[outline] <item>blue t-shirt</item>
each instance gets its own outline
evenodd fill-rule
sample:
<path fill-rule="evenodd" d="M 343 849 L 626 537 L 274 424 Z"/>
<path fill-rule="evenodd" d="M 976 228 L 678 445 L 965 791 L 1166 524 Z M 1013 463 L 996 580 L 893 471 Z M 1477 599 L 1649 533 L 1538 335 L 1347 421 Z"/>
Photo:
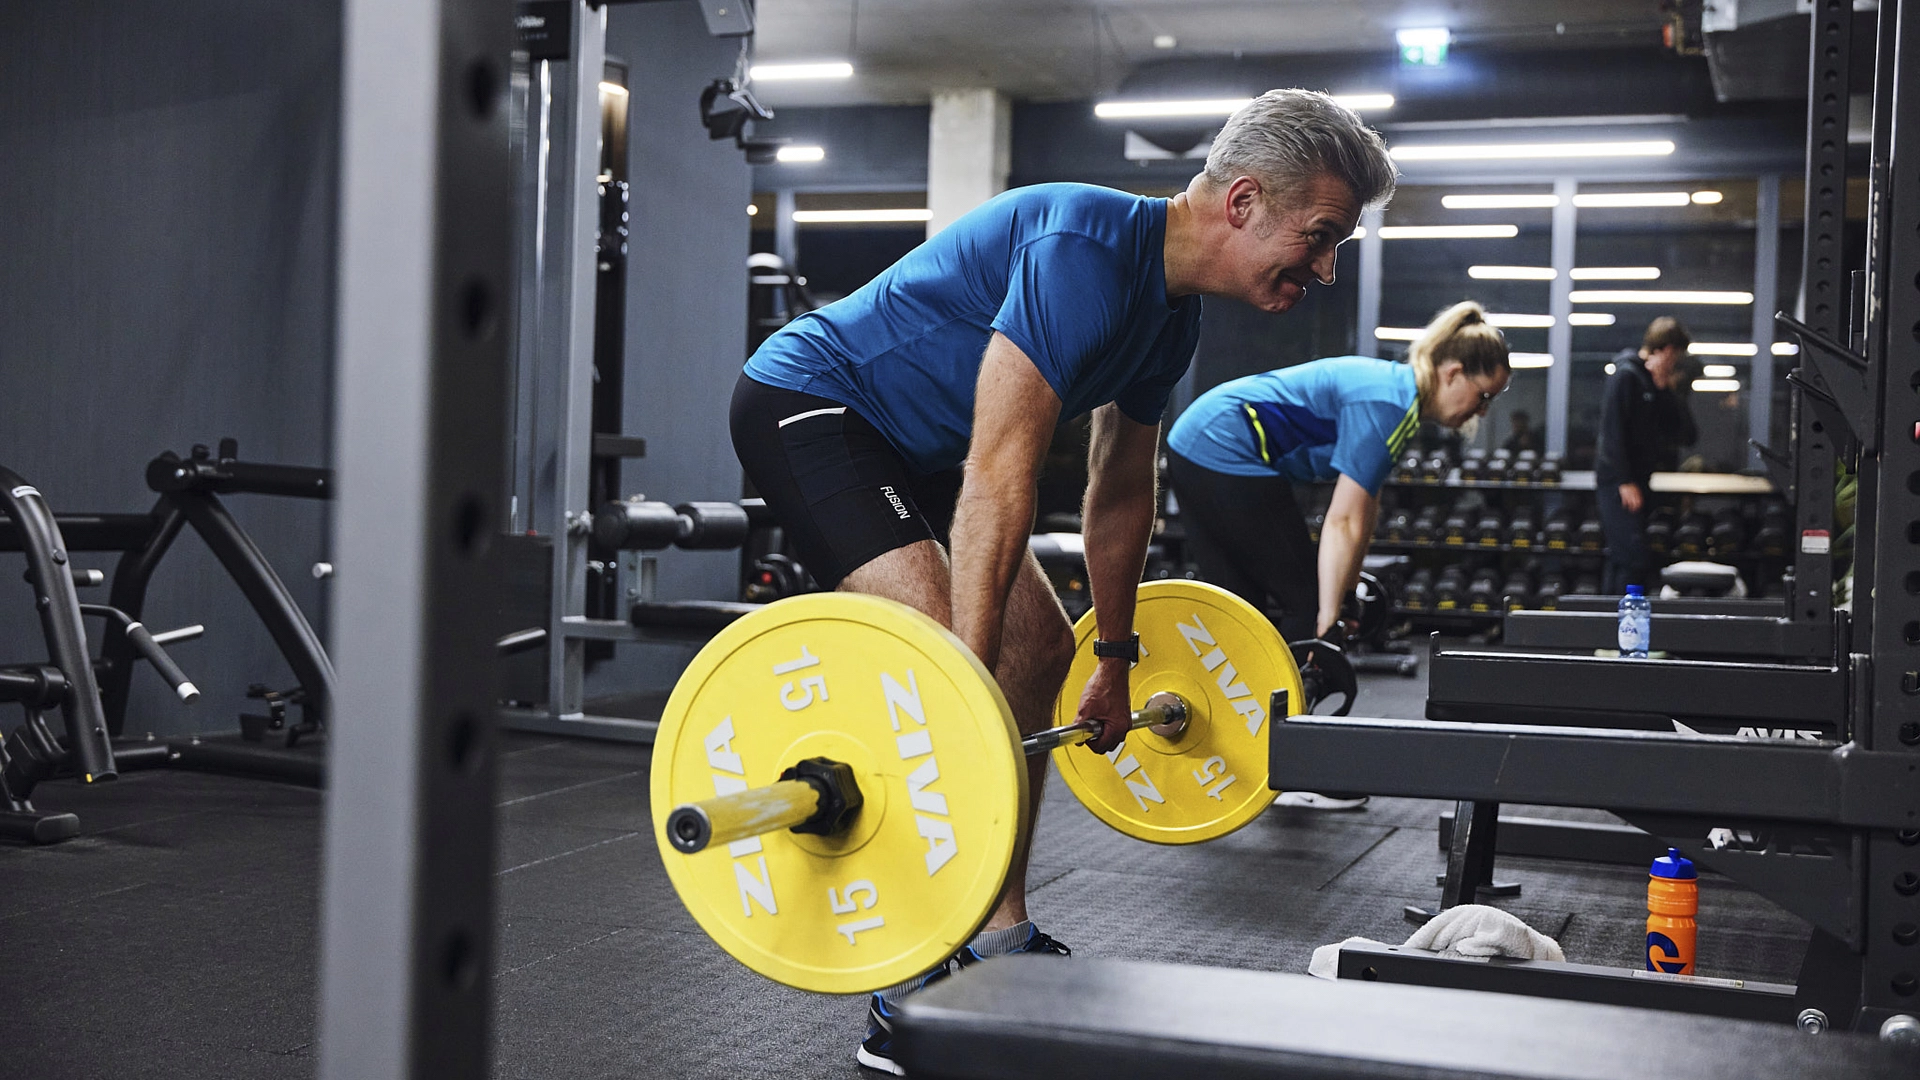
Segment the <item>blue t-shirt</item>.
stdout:
<path fill-rule="evenodd" d="M 1163 262 L 1167 201 L 1081 184 L 1044 184 L 1012 190 L 975 208 L 848 297 L 795 319 L 764 342 L 745 366 L 755 381 L 843 402 L 880 429 L 913 467 L 929 473 L 954 466 L 965 458 L 972 428 L 976 384 L 990 333 L 998 331 L 1026 354 L 1062 401 L 1062 421 L 1111 402 L 1139 423 L 1157 423 L 1196 346 L 1202 305 L 1197 295 L 1168 303 Z"/>
<path fill-rule="evenodd" d="M 1344 474 L 1375 495 L 1419 423 L 1416 378 L 1410 366 L 1369 357 L 1347 356 L 1322 359 L 1226 382 L 1202 394 L 1177 419 L 1168 435 L 1168 447 L 1193 463 L 1219 473 L 1250 476 L 1280 476 L 1296 481 L 1326 481 Z"/>

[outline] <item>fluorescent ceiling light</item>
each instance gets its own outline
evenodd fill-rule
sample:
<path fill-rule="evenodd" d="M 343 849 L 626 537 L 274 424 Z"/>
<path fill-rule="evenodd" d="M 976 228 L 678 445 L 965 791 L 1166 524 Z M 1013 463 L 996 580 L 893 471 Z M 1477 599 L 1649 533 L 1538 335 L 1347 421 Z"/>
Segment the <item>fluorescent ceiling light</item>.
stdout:
<path fill-rule="evenodd" d="M 1096 117 L 1103 119 L 1136 119 L 1198 117 L 1226 117 L 1252 102 L 1252 98 L 1113 101 L 1096 103 L 1094 110 Z M 1363 94 L 1333 95 L 1335 101 L 1355 111 L 1390 109 L 1396 100 L 1391 94 L 1367 93 Z"/>
<path fill-rule="evenodd" d="M 1382 226 L 1379 231 L 1381 239 L 1459 239 L 1482 238 L 1511 238 L 1517 235 L 1518 229 L 1515 224 L 1496 225 L 1414 226 Z"/>
<path fill-rule="evenodd" d="M 1485 318 L 1490 325 L 1505 328 L 1549 328 L 1555 325 L 1555 317 L 1549 314 L 1531 314 L 1489 313 Z"/>
<path fill-rule="evenodd" d="M 1575 267 L 1570 271 L 1570 280 L 1656 280 L 1662 275 L 1658 267 Z"/>
<path fill-rule="evenodd" d="M 1754 356 L 1758 350 L 1753 343 L 1725 342 L 1695 342 L 1690 345 L 1690 352 L 1696 355 L 1739 356 Z"/>
<path fill-rule="evenodd" d="M 1096 103 L 1095 116 L 1104 119 L 1125 119 L 1166 117 L 1227 116 L 1249 103 L 1250 98 L 1148 101 L 1117 101 Z"/>
<path fill-rule="evenodd" d="M 849 62 L 818 62 L 812 63 L 778 64 L 755 64 L 750 69 L 750 79 L 760 81 L 831 79 L 850 78 L 855 72 Z"/>
<path fill-rule="evenodd" d="M 1554 360 L 1552 353 L 1522 352 L 1513 352 L 1508 355 L 1511 368 L 1516 369 L 1537 369 L 1550 367 Z"/>
<path fill-rule="evenodd" d="M 781 147 L 777 150 L 776 159 L 782 163 L 810 163 L 823 161 L 825 155 L 824 148 L 818 146 L 790 145 Z"/>
<path fill-rule="evenodd" d="M 1674 153 L 1675 145 L 1670 139 L 1649 141 L 1550 143 L 1472 144 L 1431 144 L 1393 147 L 1390 152 L 1393 158 L 1406 161 L 1479 160 L 1621 156 L 1664 156 Z"/>
<path fill-rule="evenodd" d="M 1692 381 L 1692 389 L 1697 392 L 1728 392 L 1739 391 L 1741 384 L 1737 379 L 1725 378 L 1699 378 Z"/>
<path fill-rule="evenodd" d="M 1723 194 L 1716 190 L 1702 190 L 1693 192 L 1691 196 L 1691 201 L 1696 204 L 1705 205 L 1719 204 L 1723 198 Z"/>
<path fill-rule="evenodd" d="M 1672 192 L 1641 192 L 1576 194 L 1573 198 L 1574 206 L 1582 208 L 1682 207 L 1690 203 L 1689 193 L 1676 191 Z"/>
<path fill-rule="evenodd" d="M 1552 194 L 1451 194 L 1442 196 L 1442 206 L 1448 209 L 1508 209 L 1553 208 L 1559 204 L 1559 196 Z"/>
<path fill-rule="evenodd" d="M 1730 364 L 1707 364 L 1702 366 L 1702 375 L 1708 378 L 1734 378 L 1738 373 L 1737 366 Z"/>
<path fill-rule="evenodd" d="M 624 97 L 629 95 L 629 89 L 619 84 L 608 81 L 601 81 L 598 85 L 601 93 L 606 94 L 611 94 Z"/>
<path fill-rule="evenodd" d="M 1374 334 L 1377 340 L 1394 341 L 1411 341 L 1415 340 L 1424 333 L 1424 328 L 1381 327 L 1375 327 Z"/>
<path fill-rule="evenodd" d="M 1557 272 L 1550 267 L 1475 265 L 1468 268 L 1470 278 L 1481 280 L 1529 280 L 1550 281 L 1556 279 Z"/>
<path fill-rule="evenodd" d="M 1771 353 L 1776 356 L 1789 355 L 1797 355 L 1799 351 L 1798 343 L 1788 342 L 1774 342 L 1771 346 Z"/>
<path fill-rule="evenodd" d="M 1364 238 L 1367 234 L 1367 229 L 1363 226 L 1357 226 L 1350 235 L 1349 239 L 1359 239 Z"/>
<path fill-rule="evenodd" d="M 932 217 L 929 209 L 870 209 L 793 211 L 793 221 L 801 224 L 850 223 L 925 222 Z"/>
<path fill-rule="evenodd" d="M 1615 322 L 1617 317 L 1610 313 L 1588 312 L 1574 312 L 1569 315 L 1568 322 L 1570 326 L 1612 326 Z"/>
<path fill-rule="evenodd" d="M 1405 28 L 1397 30 L 1395 35 L 1397 44 L 1403 47 L 1426 47 L 1447 45 L 1450 41 L 1450 29 L 1443 27 L 1431 27 L 1429 28 Z"/>
<path fill-rule="evenodd" d="M 1617 365 L 1612 362 L 1607 362 L 1604 367 L 1604 373 L 1607 375 L 1612 375 L 1616 373 Z"/>
<path fill-rule="evenodd" d="M 756 216 L 759 212 L 757 205 L 750 203 L 747 206 L 747 212 L 749 216 Z"/>
<path fill-rule="evenodd" d="M 1569 295 L 1572 303 L 1651 304 L 1693 304 L 1748 305 L 1753 302 L 1753 293 L 1741 291 L 1637 290 L 1575 290 Z"/>

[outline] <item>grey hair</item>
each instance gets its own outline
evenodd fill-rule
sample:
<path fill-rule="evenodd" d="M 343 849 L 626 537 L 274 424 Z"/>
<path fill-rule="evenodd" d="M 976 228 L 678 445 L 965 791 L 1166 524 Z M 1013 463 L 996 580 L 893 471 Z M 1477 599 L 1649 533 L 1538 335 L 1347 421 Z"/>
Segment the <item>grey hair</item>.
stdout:
<path fill-rule="evenodd" d="M 1324 93 L 1298 89 L 1271 89 L 1231 115 L 1212 143 L 1203 171 L 1211 182 L 1224 187 L 1240 175 L 1250 175 L 1276 193 L 1299 189 L 1323 174 L 1345 182 L 1365 210 L 1383 207 L 1394 193 L 1397 171 L 1381 136 L 1366 126 L 1357 114 Z"/>

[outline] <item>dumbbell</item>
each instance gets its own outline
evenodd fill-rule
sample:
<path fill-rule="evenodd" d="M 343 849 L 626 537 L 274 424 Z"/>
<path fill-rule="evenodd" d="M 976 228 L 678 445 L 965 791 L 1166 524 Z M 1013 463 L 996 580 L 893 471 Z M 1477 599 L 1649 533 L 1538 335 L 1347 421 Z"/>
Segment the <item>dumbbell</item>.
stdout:
<path fill-rule="evenodd" d="M 1600 551 L 1604 546 L 1604 531 L 1598 518 L 1590 516 L 1581 521 L 1575 532 L 1575 544 L 1581 551 Z"/>
<path fill-rule="evenodd" d="M 1540 610 L 1557 610 L 1559 599 L 1565 587 L 1564 579 L 1554 575 L 1543 580 L 1534 596 L 1534 604 Z"/>
<path fill-rule="evenodd" d="M 1466 573 L 1460 566 L 1454 565 L 1444 569 L 1434 584 L 1434 605 L 1437 610 L 1450 610 L 1460 607 L 1467 585 Z"/>
<path fill-rule="evenodd" d="M 1599 578 L 1589 573 L 1583 573 L 1576 578 L 1572 588 L 1561 595 L 1598 595 L 1600 588 Z"/>
<path fill-rule="evenodd" d="M 1305 684 L 1291 651 L 1262 614 L 1228 592 L 1196 582 L 1169 579 L 1140 586 L 1134 610 L 1143 648 L 1130 679 L 1136 706 L 1126 740 L 1109 755 L 1083 749 L 1097 726 L 1075 722 L 1078 694 L 1061 694 L 1054 728 L 1023 738 L 989 674 L 949 630 L 917 611 L 878 597 L 845 593 L 812 593 L 768 605 L 734 622 L 703 647 L 674 688 L 655 736 L 650 783 L 655 835 L 670 882 L 701 928 L 744 965 L 779 982 L 822 992 L 853 993 L 899 983 L 948 959 L 984 923 L 1003 887 L 1028 799 L 1028 757 L 1050 752 L 1070 790 L 1101 820 L 1131 836 L 1163 843 L 1199 842 L 1227 834 L 1253 820 L 1274 802 L 1267 781 L 1269 722 L 1304 706 Z M 1077 648 L 1067 685 L 1083 685 L 1097 663 L 1090 650 L 1097 631 L 1091 612 L 1076 625 Z M 1321 682 L 1341 679 L 1336 648 L 1324 642 L 1303 642 Z"/>
<path fill-rule="evenodd" d="M 1510 478 L 1513 483 L 1530 484 L 1534 482 L 1539 463 L 1539 455 L 1534 449 L 1522 449 L 1515 455 L 1510 471 Z"/>
<path fill-rule="evenodd" d="M 1757 554 L 1768 557 L 1783 557 L 1787 554 L 1790 519 L 1786 507 L 1780 504 L 1769 504 L 1763 512 L 1761 527 L 1756 532 L 1752 541 L 1752 550 Z"/>
<path fill-rule="evenodd" d="M 1485 451 L 1475 447 L 1465 452 L 1460 465 L 1459 478 L 1463 483 L 1475 483 L 1483 479 L 1486 460 Z"/>
<path fill-rule="evenodd" d="M 1393 512 L 1385 518 L 1384 537 L 1387 541 L 1398 543 L 1405 542 L 1412 537 L 1412 516 L 1407 510 L 1401 509 Z"/>
<path fill-rule="evenodd" d="M 1513 463 L 1511 453 L 1503 448 L 1495 450 L 1489 458 L 1483 471 L 1483 480 L 1492 483 L 1502 483 L 1509 480 Z"/>
<path fill-rule="evenodd" d="M 1317 543 L 1320 538 L 1328 508 L 1324 506 L 1316 506 L 1307 517 L 1307 523 L 1311 539 Z"/>
<path fill-rule="evenodd" d="M 1422 470 L 1422 456 L 1416 451 L 1410 451 L 1403 454 L 1399 459 L 1395 468 L 1395 479 L 1406 481 L 1418 479 Z"/>
<path fill-rule="evenodd" d="M 1392 610 L 1396 603 L 1394 591 L 1387 581 L 1370 571 L 1363 570 L 1358 573 L 1355 588 L 1342 600 L 1341 619 L 1351 627 L 1351 633 L 1345 645 L 1364 644 L 1377 644 L 1383 641 Z"/>
<path fill-rule="evenodd" d="M 1469 611 L 1484 612 L 1496 610 L 1498 603 L 1500 580 L 1497 570 L 1490 567 L 1476 571 L 1466 589 L 1466 600 Z"/>
<path fill-rule="evenodd" d="M 1502 541 L 1505 530 L 1505 523 L 1498 509 L 1489 505 L 1480 510 L 1471 538 L 1478 546 L 1497 547 Z"/>
<path fill-rule="evenodd" d="M 1661 507 L 1650 513 L 1644 535 L 1644 541 L 1649 552 L 1656 556 L 1664 556 L 1673 547 L 1674 515 L 1670 507 Z"/>
<path fill-rule="evenodd" d="M 1456 503 L 1442 520 L 1439 535 L 1440 542 L 1448 546 L 1465 545 L 1470 527 L 1470 511 L 1465 500 Z"/>
<path fill-rule="evenodd" d="M 1423 568 L 1414 572 L 1408 579 L 1403 589 L 1403 603 L 1405 608 L 1412 611 L 1420 611 L 1428 609 L 1433 601 L 1433 577 L 1431 569 Z"/>
<path fill-rule="evenodd" d="M 1527 549 L 1533 547 L 1535 531 L 1534 509 L 1529 506 L 1522 506 L 1515 510 L 1506 530 L 1505 540 L 1512 548 Z"/>
<path fill-rule="evenodd" d="M 1436 451 L 1426 456 L 1422 462 L 1420 477 L 1422 481 L 1429 483 L 1439 483 L 1445 480 L 1451 464 L 1445 451 Z"/>
<path fill-rule="evenodd" d="M 1563 462 L 1558 454 L 1547 454 L 1542 456 L 1536 471 L 1536 483 L 1547 486 L 1558 486 L 1562 481 Z"/>
<path fill-rule="evenodd" d="M 1531 578 L 1527 570 L 1520 568 L 1509 574 L 1501 588 L 1504 610 L 1524 610 L 1533 604 L 1533 586 Z"/>
<path fill-rule="evenodd" d="M 1688 514 L 1678 527 L 1674 530 L 1672 548 L 1673 554 L 1686 558 L 1695 558 L 1705 553 L 1710 524 L 1705 515 L 1696 512 Z"/>
<path fill-rule="evenodd" d="M 593 516 L 592 533 L 595 544 L 610 550 L 660 550 L 671 546 L 689 550 L 724 550 L 743 546 L 755 524 L 756 513 L 769 523 L 763 502 L 754 499 L 742 504 L 726 502 L 688 502 L 675 505 L 636 497 L 607 503 Z"/>
<path fill-rule="evenodd" d="M 1707 542 L 1708 554 L 1718 557 L 1731 556 L 1741 551 L 1745 545 L 1745 524 L 1741 519 L 1737 509 L 1728 507 L 1715 514 Z"/>
<path fill-rule="evenodd" d="M 1439 508 L 1432 506 L 1422 508 L 1412 524 L 1412 541 L 1417 544 L 1432 545 L 1439 540 Z"/>
<path fill-rule="evenodd" d="M 1574 534 L 1571 522 L 1571 513 L 1566 507 L 1555 509 L 1547 518 L 1543 530 L 1543 546 L 1548 550 L 1566 550 L 1574 543 Z"/>

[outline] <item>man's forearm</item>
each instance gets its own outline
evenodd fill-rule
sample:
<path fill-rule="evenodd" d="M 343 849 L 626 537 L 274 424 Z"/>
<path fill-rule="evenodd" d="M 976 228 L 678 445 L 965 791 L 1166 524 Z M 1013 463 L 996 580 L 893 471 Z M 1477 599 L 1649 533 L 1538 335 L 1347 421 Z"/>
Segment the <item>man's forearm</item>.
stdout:
<path fill-rule="evenodd" d="M 997 665 L 1005 606 L 1014 579 L 1025 554 L 1032 523 L 1035 496 L 1030 484 L 1017 490 L 1004 490 L 988 483 L 976 483 L 971 475 L 962 487 L 951 532 L 952 598 L 953 630 L 990 671 Z"/>
<path fill-rule="evenodd" d="M 1083 534 L 1086 560 L 1100 637 L 1105 640 L 1123 640 L 1132 633 L 1135 592 L 1142 573 L 1156 508 L 1156 496 L 1152 474 L 1143 477 L 1096 479 L 1089 486 L 1083 509 Z"/>

